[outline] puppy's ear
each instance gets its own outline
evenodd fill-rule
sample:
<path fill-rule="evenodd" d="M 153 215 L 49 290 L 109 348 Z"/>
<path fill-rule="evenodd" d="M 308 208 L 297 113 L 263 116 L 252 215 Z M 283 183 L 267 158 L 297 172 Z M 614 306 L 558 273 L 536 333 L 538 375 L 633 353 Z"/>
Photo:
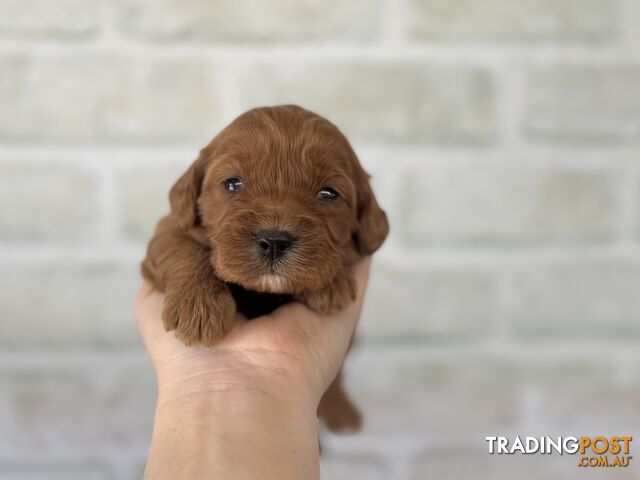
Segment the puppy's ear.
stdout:
<path fill-rule="evenodd" d="M 358 226 L 355 235 L 356 244 L 359 250 L 362 255 L 368 255 L 374 252 L 381 246 L 388 234 L 389 230 L 389 226 L 386 214 L 379 206 L 369 183 L 369 176 L 366 172 L 362 171 L 357 186 L 357 197 L 358 205 L 357 209 L 358 221 Z"/>
<path fill-rule="evenodd" d="M 200 194 L 207 167 L 210 161 L 210 152 L 205 148 L 200 152 L 200 156 L 178 180 L 173 186 L 169 193 L 169 197 L 171 213 L 176 219 L 182 227 L 187 229 L 198 225 L 199 219 L 197 201 Z"/>

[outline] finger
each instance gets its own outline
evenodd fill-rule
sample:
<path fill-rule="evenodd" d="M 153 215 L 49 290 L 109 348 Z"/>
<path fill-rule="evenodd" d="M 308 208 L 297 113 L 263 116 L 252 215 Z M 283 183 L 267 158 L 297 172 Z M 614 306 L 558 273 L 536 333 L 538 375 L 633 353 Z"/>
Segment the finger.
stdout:
<path fill-rule="evenodd" d="M 372 258 L 371 256 L 365 257 L 352 268 L 356 284 L 356 304 L 359 312 L 362 307 L 364 301 L 365 293 L 368 283 Z"/>
<path fill-rule="evenodd" d="M 369 255 L 356 264 L 352 269 L 356 283 L 356 300 L 343 310 L 328 316 L 320 316 L 316 314 L 307 315 L 303 318 L 298 318 L 298 322 L 307 333 L 310 341 L 315 341 L 320 349 L 330 353 L 330 357 L 343 359 L 347 349 L 361 313 L 366 287 L 368 282 L 371 260 Z M 309 310 L 304 306 L 302 310 Z M 301 313 L 298 309 L 298 314 L 302 317 Z"/>
<path fill-rule="evenodd" d="M 139 300 L 143 299 L 153 292 L 154 288 L 153 286 L 148 280 L 144 279 L 143 282 L 142 286 L 140 288 L 136 297 L 136 302 Z"/>
<path fill-rule="evenodd" d="M 342 311 L 334 315 L 340 319 L 336 326 L 344 333 L 341 334 L 351 336 L 358 323 L 362 309 L 369 276 L 371 261 L 372 256 L 366 256 L 362 260 L 352 267 L 352 270 L 356 284 L 356 296 L 355 301 Z"/>
<path fill-rule="evenodd" d="M 134 314 L 138 328 L 145 343 L 151 338 L 154 338 L 163 332 L 161 316 L 164 295 L 153 287 L 149 282 L 145 281 L 141 287 L 136 297 L 134 305 Z"/>

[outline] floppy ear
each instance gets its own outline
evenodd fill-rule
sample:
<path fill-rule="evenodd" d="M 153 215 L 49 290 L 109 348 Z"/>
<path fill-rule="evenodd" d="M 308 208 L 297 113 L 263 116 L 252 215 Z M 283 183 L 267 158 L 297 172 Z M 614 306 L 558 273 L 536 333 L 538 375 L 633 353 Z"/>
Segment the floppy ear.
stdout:
<path fill-rule="evenodd" d="M 200 151 L 200 156 L 178 180 L 173 186 L 169 193 L 169 200 L 172 214 L 182 227 L 188 229 L 199 224 L 199 218 L 197 206 L 197 201 L 201 192 L 202 184 L 210 158 L 210 151 L 206 148 Z"/>
<path fill-rule="evenodd" d="M 368 255 L 374 252 L 381 246 L 388 234 L 389 230 L 389 226 L 386 214 L 379 206 L 369 183 L 369 175 L 362 171 L 357 186 L 357 197 L 358 205 L 357 209 L 358 221 L 357 231 L 355 233 L 355 238 L 358 249 L 362 255 Z"/>

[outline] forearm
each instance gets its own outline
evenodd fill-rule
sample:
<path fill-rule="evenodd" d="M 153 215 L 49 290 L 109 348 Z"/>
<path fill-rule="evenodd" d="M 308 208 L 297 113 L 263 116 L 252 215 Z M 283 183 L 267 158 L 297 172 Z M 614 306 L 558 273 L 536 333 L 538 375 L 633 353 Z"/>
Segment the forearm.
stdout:
<path fill-rule="evenodd" d="M 202 478 L 283 480 L 304 478 L 311 479 L 318 478 L 318 440 L 314 407 L 310 402 L 278 398 L 257 388 L 211 388 L 209 392 L 191 393 L 187 391 L 179 395 L 159 393 L 152 440 L 145 472 L 145 479 L 170 479 L 181 478 L 198 479 Z"/>

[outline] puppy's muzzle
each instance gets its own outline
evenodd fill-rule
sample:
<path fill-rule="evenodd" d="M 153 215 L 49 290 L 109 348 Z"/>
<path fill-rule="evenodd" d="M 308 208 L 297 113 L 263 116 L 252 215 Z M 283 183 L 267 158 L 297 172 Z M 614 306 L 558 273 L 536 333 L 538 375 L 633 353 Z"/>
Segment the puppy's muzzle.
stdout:
<path fill-rule="evenodd" d="M 263 229 L 256 233 L 256 243 L 260 254 L 269 260 L 273 262 L 284 256 L 294 243 L 296 239 L 288 232 L 275 230 Z"/>

